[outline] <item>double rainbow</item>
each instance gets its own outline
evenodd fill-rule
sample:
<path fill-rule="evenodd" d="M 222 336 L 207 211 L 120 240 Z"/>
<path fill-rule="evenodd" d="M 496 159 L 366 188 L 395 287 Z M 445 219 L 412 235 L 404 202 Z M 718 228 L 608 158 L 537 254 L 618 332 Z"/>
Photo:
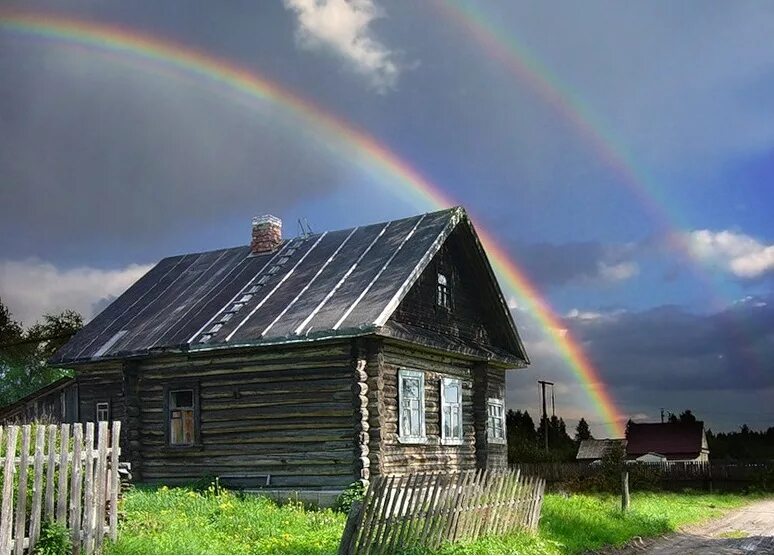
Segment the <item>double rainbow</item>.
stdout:
<path fill-rule="evenodd" d="M 0 28 L 21 33 L 132 57 L 171 68 L 228 88 L 255 99 L 271 103 L 293 117 L 302 119 L 327 139 L 334 138 L 347 147 L 347 156 L 357 155 L 357 159 L 390 178 L 390 182 L 407 191 L 425 206 L 435 209 L 457 205 L 434 183 L 372 136 L 319 107 L 284 87 L 252 71 L 223 59 L 162 39 L 112 25 L 66 18 L 43 13 L 0 10 Z M 597 371 L 574 338 L 528 278 L 511 259 L 490 233 L 479 226 L 478 232 L 495 270 L 509 288 L 521 298 L 555 344 L 569 367 L 578 378 L 609 434 L 620 437 L 623 433 L 623 419 Z"/>

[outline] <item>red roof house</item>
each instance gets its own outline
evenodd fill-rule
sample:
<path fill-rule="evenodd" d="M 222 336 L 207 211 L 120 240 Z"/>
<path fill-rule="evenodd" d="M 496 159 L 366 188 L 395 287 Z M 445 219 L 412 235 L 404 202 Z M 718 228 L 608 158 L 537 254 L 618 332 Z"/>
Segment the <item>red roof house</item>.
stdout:
<path fill-rule="evenodd" d="M 627 429 L 627 459 L 634 460 L 650 454 L 657 454 L 665 457 L 668 462 L 695 462 L 708 461 L 709 451 L 703 421 L 698 421 L 691 423 L 631 423 Z"/>

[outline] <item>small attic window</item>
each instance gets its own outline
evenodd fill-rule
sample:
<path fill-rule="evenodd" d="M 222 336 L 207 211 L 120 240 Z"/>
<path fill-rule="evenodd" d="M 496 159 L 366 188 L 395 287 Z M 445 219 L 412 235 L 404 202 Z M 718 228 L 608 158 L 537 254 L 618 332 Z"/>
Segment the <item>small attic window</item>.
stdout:
<path fill-rule="evenodd" d="M 436 305 L 447 309 L 451 309 L 451 293 L 448 279 L 444 273 L 437 273 L 437 282 Z"/>

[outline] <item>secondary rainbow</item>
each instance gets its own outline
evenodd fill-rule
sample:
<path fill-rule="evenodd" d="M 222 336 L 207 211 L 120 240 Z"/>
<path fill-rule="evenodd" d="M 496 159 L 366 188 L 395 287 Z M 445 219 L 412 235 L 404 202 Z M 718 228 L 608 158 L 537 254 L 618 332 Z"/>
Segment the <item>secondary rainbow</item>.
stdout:
<path fill-rule="evenodd" d="M 348 158 L 357 153 L 359 163 L 371 170 L 376 169 L 423 205 L 435 209 L 457 205 L 442 190 L 378 140 L 282 86 L 259 75 L 255 72 L 218 57 L 162 39 L 112 25 L 66 18 L 48 14 L 0 10 L 0 28 L 139 58 L 187 72 L 216 84 L 226 86 L 250 97 L 271 103 L 291 116 L 312 124 L 326 139 L 335 139 L 346 148 Z M 569 367 L 581 382 L 601 420 L 612 435 L 622 436 L 623 418 L 596 370 L 577 342 L 527 277 L 510 258 L 490 233 L 479 227 L 479 234 L 496 271 L 534 314 L 558 348 Z"/>

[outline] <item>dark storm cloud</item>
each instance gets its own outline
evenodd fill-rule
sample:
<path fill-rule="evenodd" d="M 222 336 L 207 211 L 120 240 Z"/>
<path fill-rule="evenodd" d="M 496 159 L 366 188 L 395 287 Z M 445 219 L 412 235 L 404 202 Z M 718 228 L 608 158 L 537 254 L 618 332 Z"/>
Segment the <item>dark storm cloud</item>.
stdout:
<path fill-rule="evenodd" d="M 638 268 L 632 259 L 636 249 L 635 245 L 609 244 L 590 242 L 573 242 L 561 244 L 542 243 L 534 244 L 516 244 L 512 249 L 516 259 L 534 282 L 545 286 L 561 286 L 580 283 L 588 285 L 595 283 L 614 282 L 630 278 L 638 272 Z"/>
<path fill-rule="evenodd" d="M 774 296 L 763 298 L 747 298 L 719 312 L 699 314 L 674 306 L 664 306 L 641 312 L 625 312 L 594 318 L 567 319 L 568 329 L 579 339 L 608 384 L 636 388 L 693 391 L 716 390 L 750 390 L 774 387 L 774 373 L 770 372 L 774 354 Z"/>
<path fill-rule="evenodd" d="M 334 189 L 339 171 L 335 157 L 315 151 L 317 143 L 300 122 L 289 120 L 273 105 L 250 99 L 217 86 L 202 87 L 205 82 L 149 73 L 146 67 L 127 65 L 125 60 L 67 47 L 32 43 L 13 36 L 0 37 L 0 129 L 0 248 L 7 252 L 27 250 L 45 258 L 67 242 L 120 241 L 125 247 L 142 245 L 159 234 L 210 225 L 243 210 L 277 212 L 302 198 L 308 198 Z"/>

